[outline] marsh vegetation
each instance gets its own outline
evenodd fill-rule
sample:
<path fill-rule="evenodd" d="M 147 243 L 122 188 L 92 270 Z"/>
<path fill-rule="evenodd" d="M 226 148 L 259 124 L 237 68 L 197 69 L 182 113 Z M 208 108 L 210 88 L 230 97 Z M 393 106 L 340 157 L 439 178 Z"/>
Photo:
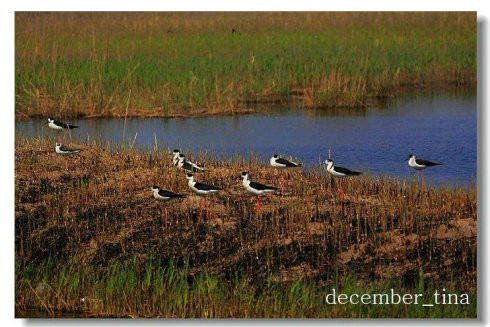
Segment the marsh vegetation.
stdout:
<path fill-rule="evenodd" d="M 130 147 L 106 147 L 95 144 L 84 144 L 79 155 L 69 157 L 56 155 L 49 141 L 18 138 L 16 142 L 15 216 L 16 308 L 18 316 L 28 316 L 32 308 L 53 317 L 70 311 L 89 316 L 127 317 L 476 317 L 476 187 L 458 188 L 422 188 L 417 181 L 403 182 L 385 177 L 364 175 L 344 182 L 344 198 L 338 197 L 337 186 L 322 169 L 294 170 L 285 174 L 285 192 L 264 197 L 261 211 L 256 210 L 254 197 L 244 191 L 239 178 L 240 172 L 248 171 L 255 180 L 274 185 L 279 183 L 279 174 L 253 154 L 220 160 L 208 153 L 194 153 L 189 156 L 211 168 L 195 177 L 226 189 L 208 198 L 208 209 L 205 215 L 199 215 L 200 198 L 189 192 L 184 174 L 171 165 L 170 151 L 156 148 L 143 153 Z M 471 304 L 464 306 L 436 306 L 430 309 L 419 306 L 327 306 L 323 298 L 332 287 L 357 293 L 394 289 L 424 293 L 443 288 L 471 294 Z M 185 199 L 164 203 L 152 199 L 151 184 L 186 194 Z"/>
<path fill-rule="evenodd" d="M 293 102 L 304 108 L 348 107 L 361 108 L 374 104 L 381 98 L 392 97 L 404 88 L 470 84 L 476 84 L 476 13 L 417 13 L 404 13 L 17 13 L 15 37 L 16 82 L 16 118 L 53 115 L 59 118 L 72 117 L 181 116 L 247 112 L 258 103 Z"/>

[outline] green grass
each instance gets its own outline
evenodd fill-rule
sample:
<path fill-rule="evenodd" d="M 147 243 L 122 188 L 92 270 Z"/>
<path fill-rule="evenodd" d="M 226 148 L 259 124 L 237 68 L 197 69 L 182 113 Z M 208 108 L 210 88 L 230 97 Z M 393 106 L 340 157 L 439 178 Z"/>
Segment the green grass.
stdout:
<path fill-rule="evenodd" d="M 49 260 L 40 266 L 29 265 L 16 268 L 17 317 L 28 317 L 35 314 L 27 308 L 47 317 L 68 315 L 110 317 L 213 318 L 363 318 L 476 318 L 476 294 L 469 294 L 470 303 L 466 305 L 436 305 L 430 308 L 422 307 L 422 303 L 433 303 L 433 292 L 445 288 L 447 293 L 465 293 L 455 282 L 444 285 L 427 284 L 422 274 L 414 286 L 406 287 L 399 279 L 394 278 L 380 282 L 364 283 L 351 276 L 328 285 L 320 285 L 312 279 L 304 278 L 289 283 L 277 283 L 270 278 L 255 285 L 238 272 L 230 282 L 207 274 L 191 275 L 185 263 L 179 267 L 173 261 L 163 262 L 152 260 L 151 255 L 149 260 L 142 261 L 135 258 L 121 262 L 115 261 L 103 272 L 97 272 L 86 269 L 83 264 L 59 267 Z M 391 294 L 391 290 L 398 294 L 424 294 L 418 304 L 380 304 L 376 305 L 358 304 L 327 304 L 324 297 L 334 289 L 339 294 Z"/>
<path fill-rule="evenodd" d="M 128 107 L 128 115 L 161 115 L 230 112 L 249 105 L 247 101 L 294 101 L 306 107 L 363 107 L 372 102 L 372 98 L 391 96 L 403 86 L 476 83 L 476 15 L 472 13 L 260 13 L 236 14 L 214 13 L 202 14 L 180 13 L 17 13 L 16 18 L 16 117 L 54 114 L 58 116 L 124 116 Z M 233 27 L 240 32 L 231 33 Z"/>

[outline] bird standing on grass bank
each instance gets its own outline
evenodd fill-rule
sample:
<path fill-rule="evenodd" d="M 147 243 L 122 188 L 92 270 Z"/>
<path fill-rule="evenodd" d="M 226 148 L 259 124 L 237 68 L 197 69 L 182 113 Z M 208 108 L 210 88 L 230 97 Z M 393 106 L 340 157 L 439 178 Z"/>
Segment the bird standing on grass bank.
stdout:
<path fill-rule="evenodd" d="M 360 172 L 352 171 L 346 168 L 341 167 L 337 166 L 334 166 L 334 161 L 330 159 L 328 159 L 324 162 L 327 166 L 327 172 L 331 175 L 335 177 L 336 177 L 357 176 L 363 174 Z"/>
<path fill-rule="evenodd" d="M 332 176 L 334 177 L 341 178 L 351 176 L 358 176 L 362 174 L 361 172 L 353 171 L 350 170 L 346 168 L 337 166 L 334 165 L 334 161 L 331 159 L 327 159 L 325 162 L 327 168 L 327 172 Z M 339 180 L 338 192 L 342 201 L 343 201 L 344 192 L 342 184 L 343 183 Z"/>
<path fill-rule="evenodd" d="M 190 189 L 199 195 L 207 195 L 218 192 L 219 191 L 223 189 L 209 184 L 208 184 L 197 182 L 194 181 L 194 176 L 191 174 L 187 174 L 186 178 L 187 178 Z M 201 219 L 203 210 L 207 212 L 207 205 L 206 200 L 204 197 L 200 205 L 200 212 L 199 217 L 201 221 Z"/>
<path fill-rule="evenodd" d="M 292 161 L 279 157 L 279 155 L 275 154 L 270 158 L 270 163 L 272 167 L 279 168 L 289 168 L 300 167 L 303 165 L 300 163 L 296 163 Z"/>
<path fill-rule="evenodd" d="M 291 161 L 281 157 L 277 154 L 274 154 L 270 159 L 270 164 L 272 167 L 281 169 L 286 168 L 293 168 L 302 167 L 302 164 Z M 285 183 L 283 174 L 281 172 L 281 178 L 280 176 L 279 184 L 281 192 L 285 191 L 284 190 L 284 185 Z"/>
<path fill-rule="evenodd" d="M 174 199 L 183 198 L 186 196 L 184 195 L 165 190 L 162 189 L 157 186 L 152 186 L 153 197 L 158 200 L 161 201 L 168 201 Z M 165 222 L 169 221 L 168 220 L 168 210 L 165 206 L 164 210 L 165 216 Z"/>
<path fill-rule="evenodd" d="M 65 146 L 60 143 L 56 143 L 55 147 L 55 151 L 57 154 L 66 155 L 71 155 L 79 153 L 82 150 L 78 149 L 70 148 Z M 65 170 L 68 170 L 68 163 L 65 159 Z"/>
<path fill-rule="evenodd" d="M 56 143 L 55 150 L 57 154 L 67 155 L 79 153 L 82 150 L 78 149 L 67 147 L 60 143 Z"/>
<path fill-rule="evenodd" d="M 423 170 L 429 167 L 440 165 L 443 165 L 440 163 L 438 163 L 422 159 L 417 159 L 415 155 L 411 154 L 409 154 L 408 159 L 408 165 L 416 170 L 417 172 L 418 173 Z M 422 175 L 421 186 L 424 190 L 426 185 L 425 177 L 422 173 Z"/>
<path fill-rule="evenodd" d="M 243 186 L 244 186 L 246 190 L 255 195 L 257 195 L 257 199 L 256 212 L 258 216 L 261 206 L 260 194 L 261 195 L 268 192 L 275 192 L 279 189 L 278 188 L 271 186 L 269 186 L 255 182 L 251 181 L 247 172 L 242 172 L 241 175 Z"/>
<path fill-rule="evenodd" d="M 172 199 L 183 198 L 186 196 L 181 194 L 180 194 L 169 191 L 162 189 L 157 186 L 152 186 L 153 195 L 155 199 L 165 201 L 171 200 Z"/>

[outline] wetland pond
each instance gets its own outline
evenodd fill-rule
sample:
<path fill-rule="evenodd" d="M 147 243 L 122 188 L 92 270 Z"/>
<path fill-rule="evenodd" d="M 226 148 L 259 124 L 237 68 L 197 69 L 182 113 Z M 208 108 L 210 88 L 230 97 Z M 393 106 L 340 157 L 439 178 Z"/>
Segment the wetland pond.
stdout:
<path fill-rule="evenodd" d="M 424 170 L 428 184 L 438 186 L 467 186 L 476 181 L 477 165 L 477 106 L 476 89 L 468 91 L 446 92 L 404 95 L 384 105 L 361 109 L 314 110 L 283 108 L 264 111 L 249 115 L 189 118 L 150 118 L 127 119 L 124 139 L 126 144 L 134 141 L 135 148 L 152 149 L 157 139 L 159 149 L 167 148 L 179 148 L 186 152 L 206 151 L 219 157 L 230 156 L 238 153 L 247 157 L 251 152 L 256 153 L 267 164 L 271 154 L 290 155 L 302 161 L 308 169 L 325 160 L 330 149 L 335 164 L 375 175 L 382 175 L 408 179 L 414 178 L 414 172 L 407 164 L 408 154 L 413 153 L 418 157 L 443 163 L 443 165 Z M 73 144 L 96 140 L 102 143 L 108 142 L 116 146 L 123 141 L 124 119 L 64 120 L 79 125 L 79 129 L 72 131 Z M 54 152 L 54 136 L 56 132 L 48 128 L 46 118 L 15 122 L 16 136 L 52 138 Z"/>

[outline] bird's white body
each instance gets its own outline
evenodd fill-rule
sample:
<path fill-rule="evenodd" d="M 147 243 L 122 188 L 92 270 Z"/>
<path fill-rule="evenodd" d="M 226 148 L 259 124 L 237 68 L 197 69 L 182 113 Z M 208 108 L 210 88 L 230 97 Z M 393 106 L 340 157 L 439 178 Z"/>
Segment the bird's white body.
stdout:
<path fill-rule="evenodd" d="M 48 119 L 48 127 L 52 129 L 58 130 L 62 130 L 64 129 L 60 126 L 56 125 L 52 119 Z"/>
<path fill-rule="evenodd" d="M 290 160 L 285 159 L 280 157 L 276 155 L 274 155 L 274 156 L 270 158 L 270 164 L 272 167 L 279 168 L 296 167 L 300 167 L 301 165 L 297 163 Z M 289 162 L 290 165 L 283 163 L 278 162 L 278 160 L 283 161 Z"/>
<path fill-rule="evenodd" d="M 276 162 L 276 159 L 278 158 L 271 157 L 270 160 L 270 164 L 272 167 L 279 168 L 285 168 L 286 166 L 287 165 L 280 164 Z"/>
<path fill-rule="evenodd" d="M 248 174 L 244 175 L 243 173 L 242 176 L 242 183 L 246 190 L 251 193 L 255 195 L 260 195 L 264 193 L 271 192 L 275 192 L 276 190 L 271 188 L 271 189 L 265 188 L 267 189 L 258 189 L 251 187 L 251 181 L 249 178 Z"/>
<path fill-rule="evenodd" d="M 428 167 L 424 165 L 421 165 L 417 164 L 415 156 L 411 156 L 408 161 L 408 165 L 413 168 L 417 170 L 422 170 Z"/>
<path fill-rule="evenodd" d="M 327 172 L 331 175 L 335 177 L 345 177 L 346 175 L 342 173 L 335 171 L 333 161 L 326 161 Z"/>
<path fill-rule="evenodd" d="M 72 154 L 78 153 L 81 151 L 78 149 L 63 149 L 63 145 L 59 143 L 56 143 L 55 150 L 57 154 L 67 155 Z"/>
<path fill-rule="evenodd" d="M 180 159 L 179 161 L 180 151 L 174 151 L 173 153 L 173 157 L 172 161 L 174 166 L 178 166 Z"/>
<path fill-rule="evenodd" d="M 218 189 L 201 189 L 197 187 L 196 186 L 197 182 L 194 181 L 193 176 L 187 176 L 188 181 L 188 185 L 191 190 L 196 193 L 200 195 L 207 195 L 209 194 L 218 192 Z"/>
<path fill-rule="evenodd" d="M 154 198 L 158 200 L 162 200 L 165 201 L 170 200 L 170 197 L 161 196 L 159 193 L 159 189 L 158 188 L 154 188 L 152 189 Z"/>

